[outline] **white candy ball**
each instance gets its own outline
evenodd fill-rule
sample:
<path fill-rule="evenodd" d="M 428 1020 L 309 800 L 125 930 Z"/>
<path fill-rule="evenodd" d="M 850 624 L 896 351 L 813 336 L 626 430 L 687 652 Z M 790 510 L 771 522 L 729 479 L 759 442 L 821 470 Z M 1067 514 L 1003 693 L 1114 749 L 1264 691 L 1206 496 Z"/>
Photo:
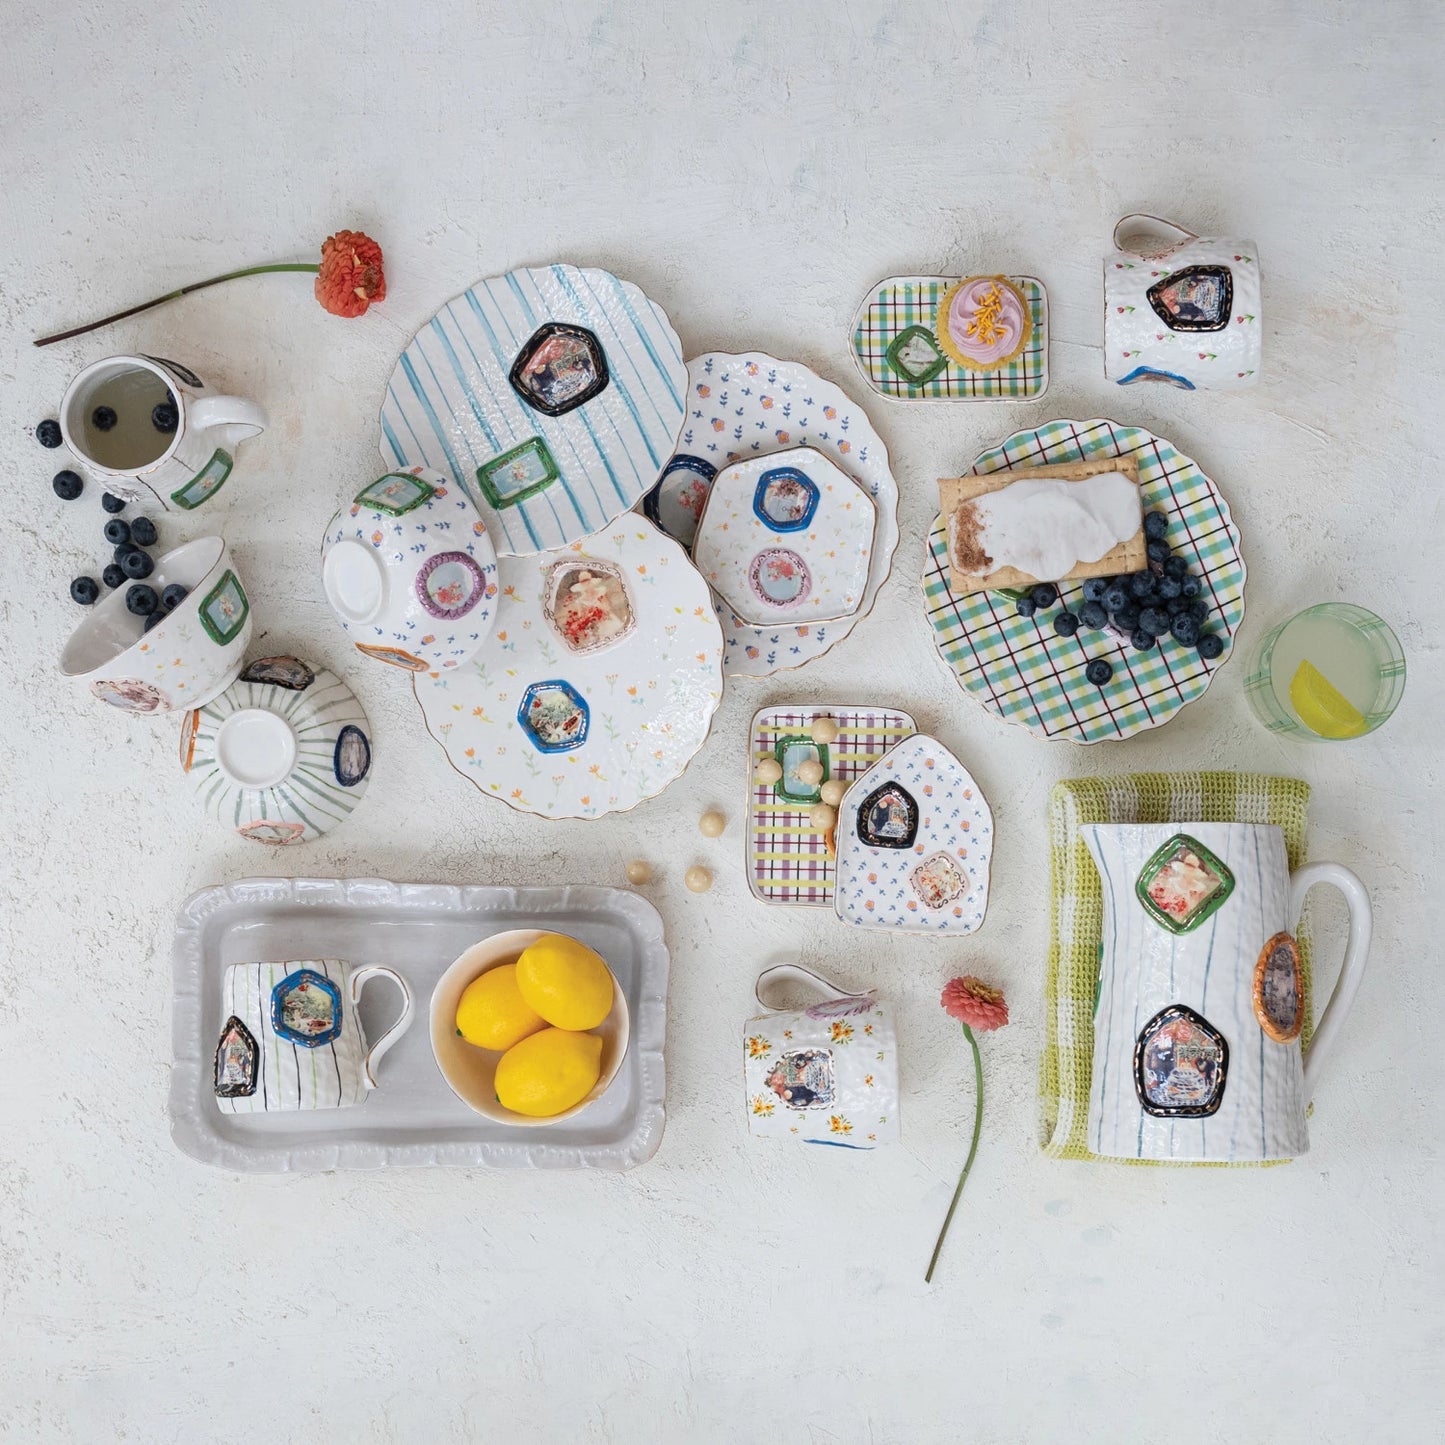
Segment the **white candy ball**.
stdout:
<path fill-rule="evenodd" d="M 810 759 L 797 766 L 797 777 L 803 783 L 810 786 L 822 783 L 824 776 L 823 764 L 815 759 Z"/>
<path fill-rule="evenodd" d="M 840 730 L 838 725 L 833 718 L 826 716 L 820 716 L 813 721 L 810 728 L 810 734 L 813 740 L 820 744 L 831 744 L 837 740 Z"/>
<path fill-rule="evenodd" d="M 837 809 L 824 802 L 820 802 L 813 806 L 809 814 L 809 820 L 812 827 L 820 833 L 827 833 L 837 824 Z"/>
<path fill-rule="evenodd" d="M 726 820 L 723 814 L 716 810 L 709 810 L 702 815 L 699 821 L 699 830 L 705 837 L 714 838 L 721 836 L 726 828 Z"/>
<path fill-rule="evenodd" d="M 652 879 L 652 869 L 650 864 L 644 860 L 636 859 L 627 862 L 625 870 L 627 881 L 634 886 L 643 886 Z"/>
<path fill-rule="evenodd" d="M 847 789 L 845 783 L 838 779 L 831 779 L 822 784 L 820 792 L 822 802 L 836 808 L 842 801 Z"/>
<path fill-rule="evenodd" d="M 691 891 L 698 894 L 704 893 L 711 888 L 713 881 L 712 873 L 706 868 L 700 865 L 694 865 L 688 868 L 684 877 L 685 886 Z"/>

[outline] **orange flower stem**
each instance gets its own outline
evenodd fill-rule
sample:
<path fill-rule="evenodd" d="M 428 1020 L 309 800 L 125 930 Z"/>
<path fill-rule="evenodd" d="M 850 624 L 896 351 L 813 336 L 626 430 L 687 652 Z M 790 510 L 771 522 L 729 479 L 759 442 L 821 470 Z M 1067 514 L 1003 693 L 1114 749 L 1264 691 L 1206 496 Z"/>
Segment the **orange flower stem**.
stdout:
<path fill-rule="evenodd" d="M 975 1117 L 971 1145 L 933 1251 L 925 1277 L 926 1284 L 931 1281 L 946 1236 L 963 1189 L 976 1155 L 981 1132 L 983 1097 L 983 1078 L 980 1052 L 975 1035 L 967 1023 L 963 1023 L 961 1027 L 970 1044 L 973 1054 L 976 1086 L 975 1099 Z"/>
<path fill-rule="evenodd" d="M 319 272 L 319 264 L 299 263 L 274 263 L 234 271 L 177 289 L 149 301 L 112 314 L 100 320 L 35 340 L 33 346 L 40 347 L 79 336 L 156 307 L 171 300 L 229 280 L 252 275 L 275 272 Z"/>

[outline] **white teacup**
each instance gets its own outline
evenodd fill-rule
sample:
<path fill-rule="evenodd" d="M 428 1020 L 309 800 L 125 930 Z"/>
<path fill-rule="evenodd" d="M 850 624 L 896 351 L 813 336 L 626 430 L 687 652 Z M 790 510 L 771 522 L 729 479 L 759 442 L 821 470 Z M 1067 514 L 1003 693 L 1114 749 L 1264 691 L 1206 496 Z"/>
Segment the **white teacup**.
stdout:
<path fill-rule="evenodd" d="M 163 508 L 194 509 L 214 496 L 229 476 L 239 442 L 259 434 L 267 425 L 266 413 L 254 403 L 238 397 L 205 394 L 205 382 L 186 366 L 161 358 L 128 355 L 107 358 L 87 366 L 68 386 L 60 408 L 60 427 L 67 447 L 112 493 L 134 502 L 151 495 Z M 152 423 L 153 408 L 169 400 L 177 412 L 175 429 L 163 432 Z M 97 408 L 108 408 L 114 418 L 106 428 L 96 425 Z"/>
<path fill-rule="evenodd" d="M 413 1018 L 412 996 L 406 983 L 394 970 L 379 965 L 360 968 L 333 959 L 275 963 L 255 962 L 230 965 L 222 981 L 220 1024 L 214 1059 L 213 1089 L 219 1109 L 230 1114 L 334 1108 L 361 1104 L 376 1086 L 375 1068 L 380 1059 L 405 1033 Z M 357 1007 L 362 989 L 374 977 L 388 978 L 401 992 L 403 1007 L 398 1020 L 368 1049 Z"/>

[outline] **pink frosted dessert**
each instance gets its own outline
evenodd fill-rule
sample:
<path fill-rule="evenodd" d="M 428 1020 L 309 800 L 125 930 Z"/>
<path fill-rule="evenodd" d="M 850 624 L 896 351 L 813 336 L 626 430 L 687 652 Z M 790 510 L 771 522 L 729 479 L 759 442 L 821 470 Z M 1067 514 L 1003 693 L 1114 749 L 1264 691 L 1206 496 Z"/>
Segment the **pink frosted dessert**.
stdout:
<path fill-rule="evenodd" d="M 972 277 L 960 282 L 946 293 L 939 309 L 936 328 L 942 347 L 961 365 L 976 370 L 994 370 L 1012 360 L 1024 348 L 1032 324 L 1026 303 L 1019 291 L 1003 277 Z"/>

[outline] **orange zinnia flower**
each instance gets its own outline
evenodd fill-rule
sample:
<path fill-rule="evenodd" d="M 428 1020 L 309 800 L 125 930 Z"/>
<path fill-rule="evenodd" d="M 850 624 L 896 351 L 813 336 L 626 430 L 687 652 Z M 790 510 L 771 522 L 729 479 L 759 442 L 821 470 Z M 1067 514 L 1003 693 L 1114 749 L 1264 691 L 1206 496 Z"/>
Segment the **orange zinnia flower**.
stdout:
<path fill-rule="evenodd" d="M 381 247 L 363 232 L 342 230 L 327 238 L 321 247 L 321 261 L 314 288 L 316 299 L 329 313 L 352 319 L 363 314 L 371 304 L 385 299 L 386 291 Z"/>

